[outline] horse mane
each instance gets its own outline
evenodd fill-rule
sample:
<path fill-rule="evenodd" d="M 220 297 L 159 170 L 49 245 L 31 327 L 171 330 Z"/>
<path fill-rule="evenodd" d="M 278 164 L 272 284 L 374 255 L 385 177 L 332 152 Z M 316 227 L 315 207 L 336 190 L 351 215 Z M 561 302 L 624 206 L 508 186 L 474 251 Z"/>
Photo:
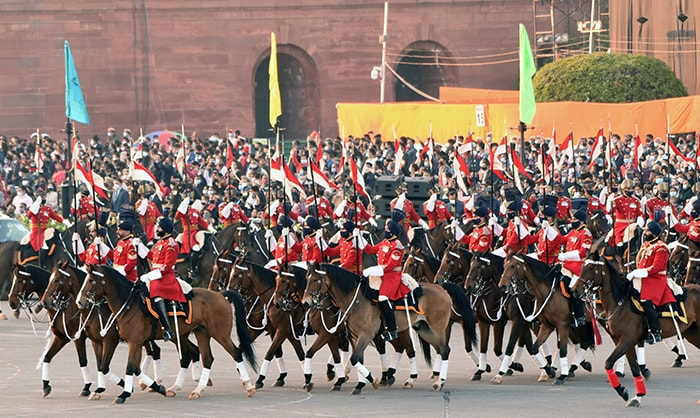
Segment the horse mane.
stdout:
<path fill-rule="evenodd" d="M 116 270 L 108 265 L 97 265 L 97 270 L 103 274 L 114 284 L 119 296 L 122 301 L 127 301 L 131 294 L 134 284 L 128 279 Z"/>
<path fill-rule="evenodd" d="M 623 277 L 622 274 L 614 263 L 611 262 L 607 257 L 603 257 L 603 261 L 610 272 L 611 278 L 611 286 L 613 295 L 616 301 L 620 301 L 621 299 L 625 297 L 629 294 L 629 290 L 632 282 Z"/>
<path fill-rule="evenodd" d="M 468 248 L 459 245 L 458 250 L 460 255 L 465 258 L 467 265 L 471 264 L 470 263 L 473 258 L 473 253 L 468 250 Z"/>
<path fill-rule="evenodd" d="M 501 274 L 502 274 L 504 270 L 504 258 L 493 254 L 491 253 L 486 253 L 482 255 L 491 262 L 491 267 L 496 270 L 493 271 L 499 272 Z"/>
<path fill-rule="evenodd" d="M 265 284 L 269 286 L 276 286 L 276 280 L 277 272 L 268 269 L 258 264 L 250 262 L 245 262 L 246 265 L 251 268 L 257 277 Z"/>
<path fill-rule="evenodd" d="M 307 270 L 304 269 L 298 266 L 290 265 L 292 272 L 295 277 L 295 285 L 303 294 L 303 290 L 306 288 L 307 282 L 306 280 Z"/>
<path fill-rule="evenodd" d="M 24 270 L 31 275 L 32 278 L 37 279 L 41 281 L 40 285 L 45 288 L 48 286 L 49 279 L 52 273 L 40 267 L 29 264 L 19 266 L 19 268 Z"/>
<path fill-rule="evenodd" d="M 520 258 L 524 259 L 526 264 L 528 265 L 533 272 L 535 278 L 540 281 L 548 283 L 552 281 L 547 279 L 547 276 L 551 274 L 552 268 L 547 264 L 543 262 L 526 255 L 521 255 Z"/>
<path fill-rule="evenodd" d="M 440 266 L 441 262 L 442 261 L 428 254 L 423 254 L 422 257 L 426 260 L 429 267 L 433 272 L 437 272 Z"/>
<path fill-rule="evenodd" d="M 362 278 L 358 275 L 354 273 L 334 265 L 324 263 L 319 266 L 330 275 L 329 276 L 333 278 L 333 283 L 345 294 L 353 292 L 358 282 L 362 282 Z"/>
<path fill-rule="evenodd" d="M 76 276 L 77 277 L 80 284 L 84 283 L 87 273 L 80 269 L 75 266 L 68 264 L 66 267 L 70 269 Z"/>

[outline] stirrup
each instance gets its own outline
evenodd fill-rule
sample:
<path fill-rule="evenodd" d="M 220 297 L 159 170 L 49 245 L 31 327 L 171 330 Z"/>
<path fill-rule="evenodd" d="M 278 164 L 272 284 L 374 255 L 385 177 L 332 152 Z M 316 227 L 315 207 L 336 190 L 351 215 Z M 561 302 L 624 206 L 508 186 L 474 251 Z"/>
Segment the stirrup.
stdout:
<path fill-rule="evenodd" d="M 651 331 L 645 342 L 651 345 L 662 341 L 661 331 L 654 331 L 652 333 Z"/>
<path fill-rule="evenodd" d="M 585 317 L 575 317 L 571 325 L 572 328 L 577 328 L 582 326 L 586 324 L 586 322 Z"/>
<path fill-rule="evenodd" d="M 170 330 L 164 329 L 163 336 L 163 340 L 167 342 L 175 339 L 175 337 L 174 335 Z"/>
<path fill-rule="evenodd" d="M 398 338 L 398 334 L 396 330 L 385 330 L 385 331 L 382 336 L 383 341 L 388 342 Z"/>

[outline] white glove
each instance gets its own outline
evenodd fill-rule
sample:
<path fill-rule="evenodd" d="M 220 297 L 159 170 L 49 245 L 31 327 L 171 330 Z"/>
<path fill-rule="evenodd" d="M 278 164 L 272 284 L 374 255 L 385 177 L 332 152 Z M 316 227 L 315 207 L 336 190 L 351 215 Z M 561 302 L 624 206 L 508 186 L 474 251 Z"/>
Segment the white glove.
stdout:
<path fill-rule="evenodd" d="M 405 193 L 400 194 L 395 205 L 395 209 L 399 209 L 403 211 L 405 206 L 405 202 L 406 198 Z"/>
<path fill-rule="evenodd" d="M 284 227 L 281 232 L 281 236 L 285 237 L 289 235 L 290 231 L 290 229 L 288 227 Z"/>
<path fill-rule="evenodd" d="M 664 213 L 667 215 L 672 215 L 672 210 L 670 206 L 666 206 L 664 209 Z"/>
<path fill-rule="evenodd" d="M 493 253 L 490 254 L 494 255 L 504 258 L 507 256 L 507 252 L 506 252 L 504 247 L 499 247 L 499 248 L 491 252 Z"/>
<path fill-rule="evenodd" d="M 140 238 L 133 238 L 131 241 L 133 246 L 136 248 L 138 248 L 138 246 L 142 244 Z"/>
<path fill-rule="evenodd" d="M 546 231 L 546 238 L 551 241 L 552 241 L 557 238 L 558 233 L 553 227 L 549 226 L 547 226 Z"/>
<path fill-rule="evenodd" d="M 316 243 L 320 250 L 325 251 L 328 247 L 323 237 L 322 232 L 321 234 L 320 232 L 316 234 Z"/>
<path fill-rule="evenodd" d="M 95 245 L 99 245 L 102 244 L 102 238 L 98 236 L 99 237 L 95 237 L 93 241 Z"/>
<path fill-rule="evenodd" d="M 517 226 L 519 226 L 523 223 L 522 222 L 520 218 L 521 217 L 516 217 L 513 219 L 513 223 Z"/>
<path fill-rule="evenodd" d="M 83 244 L 82 240 L 78 239 L 80 240 L 74 240 L 76 248 L 76 253 L 78 254 L 82 254 L 84 251 L 85 253 L 85 248 Z"/>
<path fill-rule="evenodd" d="M 497 218 L 494 216 L 492 214 L 488 221 L 488 224 L 489 226 L 493 226 L 497 224 Z"/>
<path fill-rule="evenodd" d="M 137 248 L 136 246 L 137 253 L 140 258 L 145 258 L 147 257 L 149 253 L 149 249 L 142 243 L 141 244 L 140 239 Z"/>
<path fill-rule="evenodd" d="M 384 267 L 380 265 L 375 266 L 369 267 L 363 270 L 363 275 L 366 276 L 383 276 L 384 274 Z"/>
<path fill-rule="evenodd" d="M 504 230 L 502 226 L 496 223 L 491 227 L 493 227 L 494 237 L 500 237 Z"/>
<path fill-rule="evenodd" d="M 639 268 L 641 269 L 636 269 L 627 274 L 627 276 L 626 276 L 628 280 L 631 280 L 635 278 L 644 278 L 648 277 L 648 270 L 644 268 Z"/>
<path fill-rule="evenodd" d="M 377 224 L 376 220 L 372 217 L 370 217 L 368 223 L 369 221 L 370 225 L 376 228 L 377 226 Z"/>
<path fill-rule="evenodd" d="M 274 200 L 270 205 L 269 211 L 270 210 L 269 214 L 272 215 L 276 212 L 280 205 L 280 203 L 278 200 Z"/>
<path fill-rule="evenodd" d="M 329 244 L 337 244 L 340 240 L 341 236 L 339 230 L 337 233 L 332 236 L 329 240 Z"/>
<path fill-rule="evenodd" d="M 252 222 L 249 225 L 251 232 L 255 233 L 259 231 L 260 229 L 260 228 L 256 223 Z"/>
<path fill-rule="evenodd" d="M 461 240 L 465 235 L 465 234 L 460 227 L 458 227 L 458 226 L 454 228 L 454 232 L 455 238 L 457 241 L 461 241 Z"/>
<path fill-rule="evenodd" d="M 68 219 L 64 219 L 62 222 L 62 224 L 63 224 L 68 228 L 72 227 L 73 225 Z"/>
<path fill-rule="evenodd" d="M 354 228 L 356 229 L 353 229 L 352 236 L 357 238 L 361 238 L 361 233 L 359 229 L 358 228 Z"/>
<path fill-rule="evenodd" d="M 183 214 L 186 214 L 188 206 L 189 206 L 189 197 L 187 197 L 180 203 L 177 209 L 177 212 L 179 212 Z"/>
<path fill-rule="evenodd" d="M 669 226 L 670 228 L 674 228 L 679 222 L 677 218 L 671 213 L 668 216 L 669 222 Z"/>
<path fill-rule="evenodd" d="M 517 226 L 518 230 L 518 234 L 520 239 L 524 239 L 525 237 L 529 235 L 529 231 L 524 225 L 520 224 Z"/>
<path fill-rule="evenodd" d="M 229 202 L 222 210 L 222 215 L 224 218 L 228 218 L 230 216 L 232 208 L 233 208 L 233 202 Z"/>
<path fill-rule="evenodd" d="M 549 227 L 549 224 L 547 220 L 542 220 L 544 221 L 541 221 L 540 225 L 542 229 L 545 229 Z"/>
<path fill-rule="evenodd" d="M 344 212 L 345 207 L 347 203 L 346 200 L 343 200 L 336 208 L 334 212 L 334 213 L 336 217 L 341 218 Z"/>
<path fill-rule="evenodd" d="M 419 219 L 418 223 L 425 231 L 429 230 L 429 226 L 427 222 L 425 220 L 421 219 Z"/>
<path fill-rule="evenodd" d="M 149 283 L 152 280 L 162 279 L 162 274 L 160 270 L 156 269 L 149 272 L 140 276 L 140 280 L 145 283 Z"/>
<path fill-rule="evenodd" d="M 137 210 L 138 210 L 138 213 L 142 216 L 144 216 L 146 212 L 148 207 L 148 203 L 147 199 L 142 199 L 140 204 Z"/>
<path fill-rule="evenodd" d="M 607 221 L 609 225 L 612 225 L 613 224 L 613 220 L 611 216 L 609 215 L 605 215 L 606 221 Z"/>
<path fill-rule="evenodd" d="M 207 231 L 211 233 L 211 234 L 215 234 L 217 232 L 215 228 L 212 224 L 209 224 L 208 229 L 207 227 Z"/>
<path fill-rule="evenodd" d="M 41 204 L 41 199 L 42 198 L 38 197 L 37 198 L 32 204 L 29 209 L 30 212 L 34 214 L 37 214 L 39 211 Z"/>
<path fill-rule="evenodd" d="M 638 216 L 636 220 L 637 225 L 641 228 L 644 228 L 645 224 L 644 218 L 640 216 Z"/>
<path fill-rule="evenodd" d="M 567 251 L 569 252 L 560 253 L 558 256 L 558 260 L 561 261 L 581 261 L 580 255 L 578 250 Z"/>
<path fill-rule="evenodd" d="M 75 231 L 72 235 L 72 241 L 81 241 L 81 239 L 80 235 L 76 232 Z"/>
<path fill-rule="evenodd" d="M 109 253 L 110 249 L 107 245 L 100 241 L 97 245 L 99 251 L 100 257 L 106 257 Z"/>
<path fill-rule="evenodd" d="M 274 234 L 272 230 L 271 229 L 267 229 L 264 235 L 264 237 L 269 239 L 270 238 L 274 238 Z"/>
<path fill-rule="evenodd" d="M 435 209 L 435 205 L 437 198 L 437 194 L 433 194 L 429 199 L 426 205 L 426 209 L 431 212 Z"/>
<path fill-rule="evenodd" d="M 539 218 L 540 217 L 535 217 L 534 220 L 535 225 L 540 226 L 541 222 Z"/>

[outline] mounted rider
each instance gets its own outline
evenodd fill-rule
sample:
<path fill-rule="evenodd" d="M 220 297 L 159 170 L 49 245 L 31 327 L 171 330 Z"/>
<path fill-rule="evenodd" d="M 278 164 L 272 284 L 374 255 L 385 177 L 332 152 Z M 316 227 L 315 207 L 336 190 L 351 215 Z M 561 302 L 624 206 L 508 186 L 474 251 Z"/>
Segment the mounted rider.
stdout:
<path fill-rule="evenodd" d="M 137 252 L 133 240 L 134 240 L 133 229 L 134 225 L 132 219 L 126 219 L 121 222 L 117 228 L 117 233 L 119 240 L 113 252 L 113 268 L 125 276 L 132 282 L 136 282 L 137 278 L 137 260 L 138 262 Z"/>
<path fill-rule="evenodd" d="M 178 207 L 175 218 L 181 221 L 182 227 L 182 234 L 178 235 L 177 241 L 180 243 L 180 250 L 182 254 L 188 254 L 190 262 L 189 274 L 192 279 L 195 276 L 197 271 L 200 252 L 205 242 L 205 235 L 204 231 L 200 231 L 200 228 L 207 231 L 212 234 L 216 232 L 215 228 L 202 217 L 200 212 L 204 208 L 200 200 L 195 200 L 190 207 L 189 202 L 189 198 L 185 198 Z"/>
<path fill-rule="evenodd" d="M 636 262 L 637 268 L 628 274 L 627 278 L 634 281 L 634 286 L 640 293 L 640 299 L 651 333 L 646 341 L 650 344 L 659 343 L 662 339 L 656 308 L 675 301 L 673 294 L 667 283 L 667 269 L 669 254 L 669 249 L 659 237 L 663 229 L 656 221 L 651 221 L 647 225 L 644 235 L 644 242 L 637 256 Z"/>
<path fill-rule="evenodd" d="M 669 224 L 669 214 L 666 213 L 669 212 L 675 217 L 679 216 L 673 204 L 670 203 L 669 196 L 669 188 L 668 183 L 660 183 L 657 188 L 657 196 L 654 197 L 646 201 L 644 208 L 645 212 L 645 218 L 655 220 L 663 227 Z"/>
<path fill-rule="evenodd" d="M 395 222 L 390 220 L 385 227 L 385 238 L 378 245 L 366 245 L 364 251 L 369 254 L 377 254 L 377 259 L 378 267 L 380 267 L 382 279 L 378 297 L 379 303 L 386 328 L 386 332 L 384 335 L 384 341 L 390 341 L 398 337 L 395 315 L 391 304 L 391 300 L 398 300 L 405 296 L 409 290 L 401 281 L 402 275 L 402 267 L 404 252 L 404 247 L 397 238 L 401 232 L 401 227 Z"/>
<path fill-rule="evenodd" d="M 567 244 L 567 239 L 562 235 L 557 226 L 556 221 L 557 210 L 555 206 L 546 206 L 543 212 L 545 219 L 540 222 L 541 229 L 535 234 L 537 241 L 537 256 L 540 261 L 550 266 L 556 262 L 561 251 L 561 247 Z"/>
<path fill-rule="evenodd" d="M 557 259 L 563 262 L 562 268 L 563 280 L 569 294 L 571 288 L 579 277 L 586 257 L 587 257 L 592 245 L 592 235 L 586 226 L 587 214 L 584 210 L 579 210 L 574 213 L 574 219 L 571 223 L 571 231 L 565 236 L 566 240 L 565 252 L 558 254 Z M 585 316 L 583 302 L 579 299 L 572 296 L 570 300 L 572 308 L 573 322 L 572 326 L 575 328 L 585 324 Z"/>
<path fill-rule="evenodd" d="M 390 210 L 401 210 L 405 215 L 405 220 L 401 223 L 407 233 L 411 222 L 417 223 L 427 231 L 429 227 L 428 223 L 419 216 L 414 207 L 412 202 L 406 197 L 407 185 L 405 182 L 401 182 L 395 189 L 397 196 L 390 203 Z"/>
<path fill-rule="evenodd" d="M 298 213 L 292 209 L 291 203 L 284 198 L 284 193 L 281 189 L 277 191 L 276 199 L 269 203 L 268 208 L 263 214 L 263 220 L 269 219 L 270 228 L 276 227 L 279 222 L 279 218 L 284 215 L 294 222 L 298 222 L 300 217 Z"/>
<path fill-rule="evenodd" d="M 442 187 L 437 183 L 429 190 L 430 195 L 430 199 L 423 203 L 423 210 L 428 222 L 429 229 L 432 229 L 441 223 L 452 219 L 452 215 L 449 211 L 445 202 L 439 199 L 439 196 L 442 191 Z"/>
<path fill-rule="evenodd" d="M 135 207 L 140 219 L 141 224 L 146 235 L 148 242 L 152 242 L 154 238 L 155 229 L 157 221 L 162 215 L 156 204 L 149 197 L 150 191 L 144 184 L 138 188 L 138 191 L 140 198 L 136 203 Z"/>
<path fill-rule="evenodd" d="M 509 222 L 504 234 L 504 246 L 506 250 L 512 253 L 526 253 L 528 245 L 535 244 L 536 242 L 536 237 L 530 234 L 527 228 L 523 223 L 520 217 L 517 216 L 521 209 L 521 205 L 519 200 L 515 200 L 506 206 L 506 215 Z"/>
<path fill-rule="evenodd" d="M 371 225 L 376 228 L 377 224 L 375 220 L 365 207 L 361 200 L 353 193 L 348 190 L 345 193 L 345 198 L 336 208 L 333 215 L 334 220 L 351 220 L 354 222 L 362 223 L 367 222 Z"/>
<path fill-rule="evenodd" d="M 178 244 L 172 236 L 174 226 L 171 220 L 162 216 L 158 222 L 154 236 L 158 240 L 148 254 L 151 265 L 152 271 L 141 276 L 140 279 L 149 285 L 150 298 L 164 330 L 163 338 L 167 341 L 174 339 L 175 337 L 168 320 L 165 300 L 175 301 L 183 303 L 187 301 L 181 287 L 175 276 L 175 267 L 179 250 Z"/>
<path fill-rule="evenodd" d="M 294 224 L 290 218 L 285 215 L 281 215 L 275 228 L 280 232 L 280 236 L 275 244 L 273 230 L 268 230 L 264 233 L 268 243 L 268 248 L 272 249 L 271 251 L 273 258 L 265 267 L 269 268 L 273 268 L 283 264 L 299 261 L 299 257 L 302 247 L 296 236 L 292 228 Z"/>
<path fill-rule="evenodd" d="M 362 273 L 362 250 L 365 246 L 364 242 L 359 236 L 359 229 L 356 229 L 354 222 L 348 220 L 343 223 L 339 232 L 340 239 L 337 245 L 329 247 L 325 252 L 328 257 L 335 257 L 340 256 L 340 267 L 359 275 Z"/>
<path fill-rule="evenodd" d="M 634 182 L 630 179 L 625 179 L 621 184 L 622 195 L 614 196 L 611 201 L 612 206 L 611 210 L 614 221 L 614 230 L 613 237 L 609 244 L 617 247 L 618 255 L 622 255 L 624 250 L 623 245 L 627 243 L 631 238 L 631 234 L 635 227 L 635 222 L 640 228 L 644 226 L 643 207 L 640 200 L 634 197 Z"/>
<path fill-rule="evenodd" d="M 495 217 L 489 217 L 489 212 L 486 207 L 480 206 L 475 210 L 474 215 L 478 218 L 478 222 L 474 227 L 472 231 L 469 235 L 465 235 L 459 225 L 453 225 L 454 231 L 455 239 L 465 245 L 467 245 L 470 252 L 474 253 L 478 252 L 483 253 L 489 252 L 492 246 L 494 236 L 498 237 L 502 233 L 503 229 L 497 222 Z"/>
<path fill-rule="evenodd" d="M 95 203 L 90 194 L 89 190 L 85 186 L 81 186 L 80 191 L 80 197 L 78 200 L 78 205 L 77 209 L 74 207 L 71 208 L 71 213 L 77 214 L 79 220 L 87 219 L 94 216 L 95 210 Z M 75 205 L 75 200 L 73 200 L 73 205 Z"/>
<path fill-rule="evenodd" d="M 319 188 L 317 187 L 315 197 L 312 190 L 307 195 L 305 202 L 308 214 L 313 216 L 320 221 L 325 221 L 332 220 L 333 216 L 333 210 L 330 201 L 321 193 Z"/>
<path fill-rule="evenodd" d="M 225 201 L 219 204 L 218 209 L 219 219 L 224 228 L 234 224 L 239 224 L 241 223 L 248 224 L 249 220 L 244 211 L 236 201 L 238 199 L 236 195 L 239 192 L 235 192 L 234 197 L 231 197 L 231 192 L 227 192 L 227 196 Z"/>
<path fill-rule="evenodd" d="M 113 250 L 108 247 L 103 241 L 107 231 L 105 227 L 101 226 L 95 227 L 95 222 L 94 220 L 86 224 L 89 232 L 90 245 L 85 249 L 78 233 L 77 232 L 73 234 L 73 241 L 78 242 L 78 249 L 77 253 L 78 257 L 84 264 L 91 265 L 108 264 L 112 262 L 113 258 Z"/>
<path fill-rule="evenodd" d="M 49 249 L 45 244 L 45 240 L 52 237 L 55 232 L 54 228 L 49 228 L 49 221 L 53 219 L 54 221 L 62 223 L 68 227 L 72 226 L 71 222 L 57 214 L 51 207 L 45 205 L 45 197 L 39 195 L 35 200 L 30 207 L 27 214 L 30 222 L 30 231 L 28 235 L 28 243 L 26 237 L 20 243 L 20 245 L 30 245 L 34 252 L 39 255 L 39 261 L 42 268 L 45 264 L 45 257 Z"/>
<path fill-rule="evenodd" d="M 604 211 L 604 207 L 599 198 L 595 194 L 595 183 L 591 181 L 584 181 L 583 184 L 584 193 L 584 197 L 588 199 L 587 208 L 587 212 L 588 216 L 592 215 L 598 211 Z"/>
<path fill-rule="evenodd" d="M 666 209 L 669 220 L 669 226 L 679 233 L 686 234 L 689 240 L 700 246 L 700 199 L 693 201 L 691 212 L 690 210 L 691 222 L 687 224 L 683 224 L 679 223 L 677 218 L 667 209 Z"/>
<path fill-rule="evenodd" d="M 564 189 L 562 183 L 555 183 L 554 188 L 555 194 L 558 196 L 556 206 L 557 211 L 556 215 L 556 219 L 561 222 L 565 224 L 570 222 L 571 217 L 572 203 L 570 198 L 564 193 Z"/>
<path fill-rule="evenodd" d="M 319 220 L 312 216 L 307 216 L 304 222 L 303 229 L 304 238 L 301 243 L 301 261 L 308 262 L 314 262 L 320 265 L 323 261 L 323 253 L 321 249 L 327 250 L 327 245 L 323 239 L 323 233 Z"/>

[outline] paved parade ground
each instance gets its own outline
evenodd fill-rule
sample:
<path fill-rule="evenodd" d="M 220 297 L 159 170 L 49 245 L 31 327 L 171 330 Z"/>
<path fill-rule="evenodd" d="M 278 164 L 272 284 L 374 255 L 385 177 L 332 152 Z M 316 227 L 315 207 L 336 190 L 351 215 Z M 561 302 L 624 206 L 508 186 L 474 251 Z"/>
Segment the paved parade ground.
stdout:
<path fill-rule="evenodd" d="M 558 387 L 536 381 L 538 374 L 532 359 L 523 357 L 524 373 L 509 377 L 499 386 L 488 383 L 493 374 L 485 374 L 481 382 L 468 381 L 475 369 L 461 346 L 461 330 L 455 326 L 448 379 L 443 392 L 430 392 L 429 372 L 423 360 L 419 360 L 419 379 L 414 390 L 401 389 L 400 384 L 408 375 L 406 359 L 402 359 L 395 387 L 367 388 L 358 396 L 347 395 L 357 380 L 354 371 L 350 383 L 345 384 L 342 392 L 330 392 L 325 376 L 326 349 L 322 350 L 314 363 L 315 388 L 311 394 L 302 389 L 303 373 L 293 357 L 291 347 L 285 344 L 285 357 L 290 374 L 284 388 L 271 387 L 278 373 L 273 361 L 265 387 L 248 399 L 240 385 L 233 361 L 213 342 L 215 360 L 211 376 L 214 386 L 206 389 L 200 400 L 187 400 L 187 394 L 196 386 L 189 377 L 182 392 L 173 398 L 138 391 L 123 405 L 112 405 L 113 398 L 121 392 L 110 383 L 101 401 L 90 401 L 77 395 L 83 385 L 74 347 L 66 346 L 51 364 L 52 393 L 46 398 L 42 397 L 41 371 L 35 368 L 45 343 L 36 337 L 27 318 L 14 319 L 6 303 L 0 301 L 0 307 L 11 318 L 0 322 L 0 390 L 2 402 L 2 416 L 157 416 L 216 416 L 323 417 L 414 416 L 418 417 L 469 416 L 584 416 L 588 417 L 611 416 L 700 416 L 700 406 L 695 403 L 700 397 L 700 351 L 689 346 L 690 358 L 681 369 L 669 368 L 675 356 L 661 344 L 647 349 L 647 362 L 652 371 L 651 380 L 647 382 L 648 395 L 643 399 L 641 408 L 628 408 L 609 386 L 602 365 L 611 348 L 610 338 L 605 335 L 603 345 L 587 357 L 593 364 L 593 374 L 578 369 L 575 378 Z M 165 382 L 166 387 L 173 383 L 178 369 L 175 346 L 162 344 L 163 349 Z M 126 345 L 122 343 L 117 350 L 111 369 L 120 375 L 124 374 Z M 379 360 L 371 347 L 367 352 L 367 365 L 374 376 L 379 376 Z M 256 353 L 260 363 L 269 340 L 265 336 L 256 343 Z M 621 382 L 634 394 L 634 384 L 629 373 Z M 90 371 L 96 375 L 93 351 L 88 347 Z M 39 324 L 37 333 L 43 335 L 47 324 Z M 495 365 L 493 355 L 489 352 L 489 363 Z"/>

